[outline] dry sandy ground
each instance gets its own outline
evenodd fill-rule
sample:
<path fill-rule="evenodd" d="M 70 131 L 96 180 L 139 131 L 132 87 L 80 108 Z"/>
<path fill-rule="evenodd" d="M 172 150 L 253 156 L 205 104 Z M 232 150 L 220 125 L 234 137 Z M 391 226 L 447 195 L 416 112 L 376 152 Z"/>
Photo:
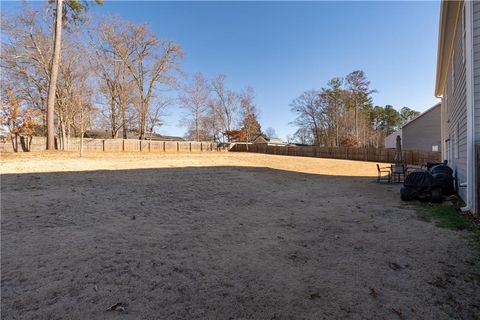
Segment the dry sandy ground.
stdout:
<path fill-rule="evenodd" d="M 480 319 L 480 276 L 478 255 L 467 243 L 466 232 L 446 230 L 416 219 L 412 206 L 400 202 L 398 194 L 399 187 L 375 183 L 375 163 L 251 154 L 90 154 L 81 160 L 74 154 L 43 154 L 2 155 L 1 200 L 1 319 L 453 319 Z M 123 311 L 105 311 L 115 303 L 122 303 Z"/>

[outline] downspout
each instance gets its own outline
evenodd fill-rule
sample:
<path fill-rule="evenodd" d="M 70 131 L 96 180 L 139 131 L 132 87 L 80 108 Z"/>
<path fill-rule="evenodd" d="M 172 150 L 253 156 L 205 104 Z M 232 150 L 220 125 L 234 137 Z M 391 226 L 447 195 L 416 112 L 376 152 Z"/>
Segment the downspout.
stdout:
<path fill-rule="evenodd" d="M 466 206 L 460 208 L 462 212 L 468 212 L 474 209 L 474 183 L 475 172 L 474 135 L 474 107 L 473 68 L 473 23 L 473 1 L 465 1 L 465 11 L 466 45 L 466 110 L 467 132 L 467 197 Z"/>
<path fill-rule="evenodd" d="M 441 113 L 441 124 L 440 129 L 441 133 L 440 134 L 441 140 L 440 144 L 442 161 L 443 160 L 448 160 L 447 157 L 446 150 L 447 150 L 446 146 L 445 137 L 446 136 L 445 131 L 445 126 L 446 122 L 445 115 L 445 99 L 443 96 L 441 99 L 441 109 L 440 107 Z"/>

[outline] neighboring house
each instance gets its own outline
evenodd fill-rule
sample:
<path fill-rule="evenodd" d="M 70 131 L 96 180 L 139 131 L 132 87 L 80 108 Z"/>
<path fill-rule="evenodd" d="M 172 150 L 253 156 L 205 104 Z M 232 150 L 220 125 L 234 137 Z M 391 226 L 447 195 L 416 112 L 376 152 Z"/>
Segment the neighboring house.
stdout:
<path fill-rule="evenodd" d="M 260 134 L 253 140 L 254 145 L 255 144 L 260 144 L 262 143 L 266 144 L 269 142 L 269 138 L 266 135 Z"/>
<path fill-rule="evenodd" d="M 415 118 L 406 124 L 401 128 L 402 148 L 406 150 L 441 151 L 441 104 L 438 103 Z"/>
<path fill-rule="evenodd" d="M 407 123 L 400 129 L 387 136 L 384 141 L 384 148 L 396 148 L 396 137 L 399 136 L 402 138 L 402 149 L 407 150 L 441 151 L 441 104 L 438 103 L 415 118 Z"/>
<path fill-rule="evenodd" d="M 477 189 L 476 172 L 479 166 L 475 158 L 475 145 L 480 143 L 480 1 L 442 1 L 441 6 L 435 96 L 442 98 L 441 105 L 441 121 L 442 155 L 454 171 L 459 194 L 466 204 L 462 211 L 479 212 L 479 197 Z"/>
<path fill-rule="evenodd" d="M 275 138 L 270 138 L 263 134 L 261 134 L 257 136 L 253 141 L 254 144 L 266 144 L 270 146 L 285 146 L 289 144 L 283 142 L 281 139 Z"/>
<path fill-rule="evenodd" d="M 399 136 L 402 138 L 402 129 L 400 129 L 396 131 L 385 137 L 384 142 L 384 148 L 396 148 L 396 137 Z"/>
<path fill-rule="evenodd" d="M 242 130 L 229 130 L 224 133 L 224 135 L 227 139 L 228 142 L 245 142 L 246 138 L 246 135 L 244 131 Z"/>
<path fill-rule="evenodd" d="M 86 130 L 84 134 L 84 138 L 105 139 L 112 139 L 110 130 Z M 182 137 L 170 136 L 161 135 L 153 132 L 151 139 L 155 141 L 186 141 Z M 138 139 L 139 135 L 137 131 L 127 131 L 127 139 Z M 117 139 L 122 139 L 122 132 L 120 131 L 117 135 Z M 148 132 L 145 136 L 145 140 L 150 140 L 150 135 Z"/>

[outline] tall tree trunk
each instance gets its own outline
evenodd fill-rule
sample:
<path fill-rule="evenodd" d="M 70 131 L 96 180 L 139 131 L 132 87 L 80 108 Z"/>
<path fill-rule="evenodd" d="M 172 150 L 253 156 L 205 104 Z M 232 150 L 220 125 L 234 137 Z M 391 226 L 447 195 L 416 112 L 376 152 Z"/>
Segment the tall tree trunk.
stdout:
<path fill-rule="evenodd" d="M 358 142 L 358 117 L 357 102 L 357 98 L 355 95 L 355 110 L 354 115 L 355 117 L 354 122 L 355 136 L 357 141 L 355 142 Z"/>
<path fill-rule="evenodd" d="M 55 147 L 54 140 L 54 111 L 55 101 L 56 85 L 60 60 L 61 42 L 62 22 L 62 18 L 63 0 L 57 0 L 55 20 L 54 48 L 53 56 L 51 66 L 49 89 L 48 95 L 47 108 L 47 149 L 52 151 Z"/>
<path fill-rule="evenodd" d="M 111 119 L 110 118 L 111 124 L 111 138 L 116 138 L 117 132 L 117 122 L 116 120 L 117 116 L 115 108 L 115 101 L 113 97 L 111 97 L 110 101 Z"/>
<path fill-rule="evenodd" d="M 62 117 L 61 122 L 61 127 L 60 125 L 62 140 L 62 145 L 61 149 L 64 150 L 66 150 L 66 129 L 65 124 L 64 117 Z"/>
<path fill-rule="evenodd" d="M 196 136 L 196 140 L 197 142 L 200 141 L 199 136 L 199 124 L 198 115 L 195 120 L 195 124 Z"/>
<path fill-rule="evenodd" d="M 80 119 L 80 147 L 79 145 L 80 153 L 80 157 L 84 156 L 83 155 L 83 145 L 84 127 L 84 117 L 83 106 L 82 104 Z"/>
<path fill-rule="evenodd" d="M 146 124 L 146 116 L 147 118 L 146 109 L 146 104 L 142 94 L 141 99 L 141 105 L 140 110 L 141 110 L 140 114 L 139 133 L 139 139 L 142 140 L 145 138 Z"/>
<path fill-rule="evenodd" d="M 122 109 L 123 107 L 121 116 L 122 118 L 122 125 L 123 135 L 123 139 L 127 139 L 127 133 L 126 118 L 126 114 L 125 109 L 123 106 Z"/>
<path fill-rule="evenodd" d="M 69 150 L 69 145 L 71 133 L 71 123 L 70 118 L 67 118 L 66 133 L 66 141 L 64 149 L 67 151 Z"/>
<path fill-rule="evenodd" d="M 336 101 L 335 104 L 335 134 L 336 132 L 335 139 L 335 146 L 338 147 L 339 147 L 339 129 L 338 112 L 338 106 Z"/>
<path fill-rule="evenodd" d="M 13 150 L 14 152 L 18 152 L 18 135 L 16 132 L 14 135 L 14 138 L 12 138 L 12 144 Z"/>
<path fill-rule="evenodd" d="M 146 116 L 145 115 L 143 111 L 142 112 L 140 119 L 140 132 L 139 139 L 142 140 L 144 139 L 145 129 Z"/>

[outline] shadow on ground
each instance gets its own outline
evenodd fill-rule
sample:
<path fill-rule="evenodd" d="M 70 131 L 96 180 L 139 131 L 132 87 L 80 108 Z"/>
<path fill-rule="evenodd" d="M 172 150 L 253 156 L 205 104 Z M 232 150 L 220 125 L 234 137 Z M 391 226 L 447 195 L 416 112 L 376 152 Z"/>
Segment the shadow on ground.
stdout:
<path fill-rule="evenodd" d="M 123 312 L 122 319 L 185 319 L 208 318 L 231 319 L 354 319 L 399 318 L 474 319 L 479 313 L 479 265 L 464 238 L 465 232 L 446 230 L 416 219 L 412 207 L 402 204 L 398 195 L 398 186 L 375 184 L 372 177 L 347 177 L 306 174 L 263 168 L 241 167 L 188 167 L 184 168 L 50 173 L 10 174 L 2 176 L 1 256 L 2 284 L 1 310 L 3 319 L 113 319 Z M 124 311 L 105 311 L 115 303 L 122 303 Z"/>

